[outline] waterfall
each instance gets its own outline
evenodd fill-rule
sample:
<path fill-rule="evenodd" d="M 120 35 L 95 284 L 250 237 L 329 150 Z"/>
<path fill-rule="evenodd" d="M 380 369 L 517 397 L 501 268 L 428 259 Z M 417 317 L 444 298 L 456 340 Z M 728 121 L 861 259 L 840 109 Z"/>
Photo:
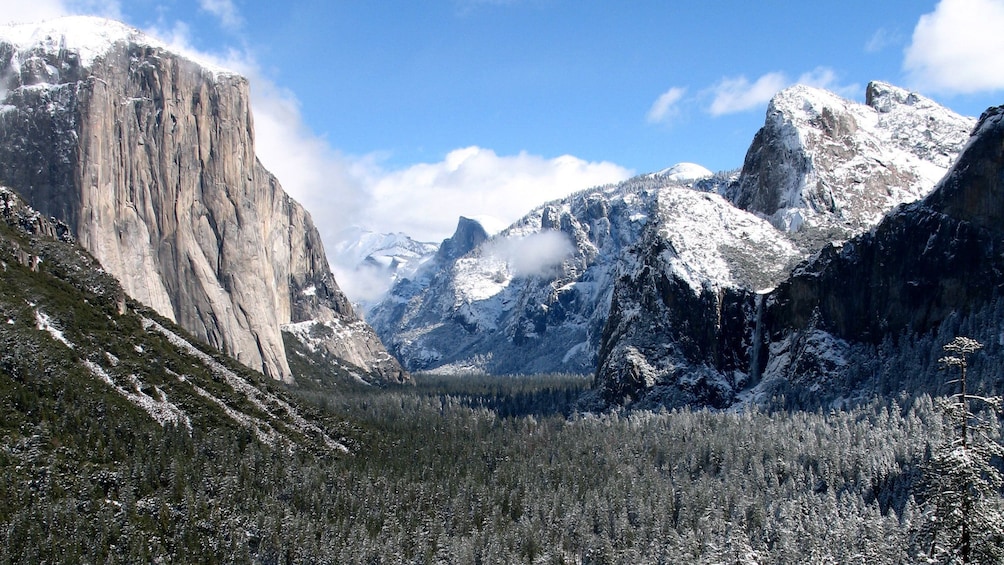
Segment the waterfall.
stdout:
<path fill-rule="evenodd" d="M 749 371 L 750 383 L 754 384 L 759 381 L 760 375 L 759 361 L 762 344 L 762 328 L 763 308 L 765 300 L 766 292 L 757 292 L 755 295 L 755 322 L 752 340 L 750 356 L 750 367 Z"/>

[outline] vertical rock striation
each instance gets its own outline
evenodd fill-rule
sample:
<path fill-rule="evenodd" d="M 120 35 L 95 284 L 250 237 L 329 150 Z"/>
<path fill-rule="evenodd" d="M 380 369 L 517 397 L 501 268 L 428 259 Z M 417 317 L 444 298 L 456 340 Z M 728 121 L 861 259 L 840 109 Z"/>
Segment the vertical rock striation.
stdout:
<path fill-rule="evenodd" d="M 248 81 L 239 75 L 199 64 L 114 21 L 74 17 L 30 27 L 16 26 L 0 31 L 0 69 L 5 95 L 0 112 L 0 181 L 18 190 L 35 209 L 66 221 L 78 239 L 122 284 L 127 293 L 241 362 L 276 379 L 292 380 L 280 328 L 287 324 L 316 321 L 340 328 L 323 344 L 331 353 L 391 380 L 407 378 L 370 329 L 358 319 L 331 274 L 318 233 L 307 212 L 284 192 L 276 179 L 256 160 Z"/>

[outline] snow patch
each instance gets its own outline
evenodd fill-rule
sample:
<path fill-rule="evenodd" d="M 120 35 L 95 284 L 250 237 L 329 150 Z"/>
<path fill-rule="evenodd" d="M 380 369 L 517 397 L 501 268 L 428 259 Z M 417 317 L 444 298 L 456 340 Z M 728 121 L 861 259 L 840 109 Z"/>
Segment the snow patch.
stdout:
<path fill-rule="evenodd" d="M 702 166 L 694 163 L 682 162 L 652 174 L 652 176 L 660 176 L 672 182 L 686 183 L 713 176 L 714 173 Z"/>
<path fill-rule="evenodd" d="M 181 337 L 151 319 L 143 318 L 142 323 L 145 330 L 153 330 L 165 336 L 172 344 L 198 359 L 211 370 L 214 376 L 219 378 L 237 392 L 241 394 L 255 407 L 271 418 L 278 419 L 272 411 L 277 410 L 284 414 L 294 426 L 307 436 L 314 435 L 320 437 L 327 447 L 348 454 L 348 448 L 331 438 L 316 425 L 307 421 L 289 404 L 275 395 L 262 391 Z M 253 427 L 256 434 L 260 433 L 259 422 L 268 429 L 272 428 L 258 418 L 249 421 L 250 416 L 228 409 L 227 413 L 236 421 L 246 426 Z M 273 438 L 270 434 L 265 433 L 264 437 Z M 222 406 L 222 401 L 218 402 Z"/>
<path fill-rule="evenodd" d="M 84 360 L 83 364 L 89 369 L 92 374 L 110 386 L 118 393 L 137 406 L 145 411 L 162 426 L 169 424 L 184 425 L 190 432 L 192 428 L 190 418 L 180 408 L 169 401 L 166 394 L 158 387 L 153 387 L 156 398 L 146 393 L 142 382 L 133 373 L 127 376 L 131 390 L 119 385 L 105 369 L 91 360 Z"/>
<path fill-rule="evenodd" d="M 75 348 L 74 344 L 67 340 L 61 330 L 52 325 L 50 316 L 36 309 L 35 311 L 36 323 L 36 329 L 48 332 L 53 338 L 71 349 Z"/>
<path fill-rule="evenodd" d="M 12 44 L 23 54 L 35 50 L 56 54 L 65 51 L 75 52 L 82 67 L 89 67 L 109 52 L 117 45 L 130 43 L 165 50 L 194 61 L 207 70 L 216 74 L 235 74 L 191 52 L 182 52 L 134 28 L 117 21 L 93 16 L 68 16 L 41 22 L 0 25 L 0 42 Z M 53 68 L 49 71 L 52 78 L 58 79 L 58 70 Z"/>

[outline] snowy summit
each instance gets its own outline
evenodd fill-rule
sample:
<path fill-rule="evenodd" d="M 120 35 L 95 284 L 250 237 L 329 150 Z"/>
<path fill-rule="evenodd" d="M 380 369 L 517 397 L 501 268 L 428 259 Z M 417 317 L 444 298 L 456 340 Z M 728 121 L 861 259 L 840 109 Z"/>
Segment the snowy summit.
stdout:
<path fill-rule="evenodd" d="M 0 43 L 10 43 L 23 55 L 33 51 L 53 53 L 68 51 L 77 54 L 80 65 L 86 68 L 105 55 L 117 44 L 137 44 L 165 50 L 182 56 L 215 73 L 233 74 L 233 71 L 221 67 L 216 63 L 176 45 L 169 45 L 138 29 L 114 20 L 93 16 L 68 16 L 40 22 L 0 25 Z"/>
<path fill-rule="evenodd" d="M 682 162 L 657 172 L 654 176 L 659 176 L 664 177 L 670 181 L 682 183 L 686 183 L 713 176 L 713 172 L 702 166 L 694 163 Z"/>

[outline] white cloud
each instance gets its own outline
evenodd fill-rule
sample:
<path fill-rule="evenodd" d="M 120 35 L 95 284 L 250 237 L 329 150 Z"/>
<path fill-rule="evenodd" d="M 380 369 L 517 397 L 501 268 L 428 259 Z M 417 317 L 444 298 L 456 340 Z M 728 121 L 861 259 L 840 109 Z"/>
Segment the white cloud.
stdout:
<path fill-rule="evenodd" d="M 543 276 L 549 274 L 574 252 L 574 247 L 567 235 L 559 231 L 547 230 L 523 237 L 503 238 L 492 242 L 486 250 L 488 254 L 498 257 L 507 263 L 515 276 Z"/>
<path fill-rule="evenodd" d="M 1004 89 L 1004 23 L 1004 0 L 941 0 L 932 13 L 921 16 L 914 30 L 911 43 L 907 48 L 903 65 L 912 85 L 917 88 L 946 93 L 973 93 Z"/>
<path fill-rule="evenodd" d="M 686 88 L 676 87 L 672 87 L 660 96 L 652 105 L 647 115 L 647 120 L 651 123 L 657 123 L 667 121 L 679 112 L 678 104 L 686 92 Z"/>
<path fill-rule="evenodd" d="M 800 75 L 794 82 L 781 72 L 773 72 L 762 75 L 752 83 L 744 76 L 724 78 L 708 90 L 713 98 L 707 110 L 714 117 L 756 109 L 767 103 L 779 91 L 795 84 L 800 84 L 825 89 L 845 97 L 853 97 L 860 93 L 860 86 L 856 84 L 842 85 L 838 83 L 838 75 L 834 70 L 827 67 L 819 67 Z"/>
<path fill-rule="evenodd" d="M 200 8 L 210 13 L 218 18 L 223 28 L 233 31 L 239 29 L 243 23 L 240 15 L 237 9 L 231 0 L 199 0 Z"/>
<path fill-rule="evenodd" d="M 394 281 L 382 267 L 367 264 L 359 265 L 341 265 L 336 262 L 337 258 L 328 253 L 328 258 L 331 263 L 332 271 L 341 290 L 356 304 L 372 304 L 384 297 L 387 292 L 393 285 Z"/>
<path fill-rule="evenodd" d="M 708 110 L 711 115 L 718 116 L 746 111 L 756 108 L 769 101 L 774 94 L 790 84 L 787 79 L 782 73 L 776 72 L 763 75 L 751 84 L 745 76 L 723 79 L 711 88 L 714 96 Z"/>
<path fill-rule="evenodd" d="M 7 1 L 0 11 L 0 23 L 25 23 L 45 20 L 73 14 L 85 14 L 96 15 L 116 19 L 121 19 L 120 1 L 116 0 L 32 0 L 28 1 Z"/>
<path fill-rule="evenodd" d="M 472 146 L 451 151 L 441 162 L 417 164 L 399 171 L 380 172 L 369 194 L 372 199 L 365 218 L 378 231 L 391 228 L 403 231 L 420 240 L 436 241 L 450 235 L 458 216 L 492 216 L 510 224 L 534 207 L 547 201 L 565 196 L 574 191 L 622 180 L 631 175 L 631 171 L 609 162 L 588 162 L 570 155 L 548 158 L 522 152 L 516 155 L 500 156 L 490 149 Z"/>
<path fill-rule="evenodd" d="M 38 21 L 58 17 L 66 13 L 61 2 L 57 0 L 39 0 L 30 2 L 9 2 L 10 6 L 5 6 L 0 17 L 0 22 L 5 23 L 20 23 Z"/>

